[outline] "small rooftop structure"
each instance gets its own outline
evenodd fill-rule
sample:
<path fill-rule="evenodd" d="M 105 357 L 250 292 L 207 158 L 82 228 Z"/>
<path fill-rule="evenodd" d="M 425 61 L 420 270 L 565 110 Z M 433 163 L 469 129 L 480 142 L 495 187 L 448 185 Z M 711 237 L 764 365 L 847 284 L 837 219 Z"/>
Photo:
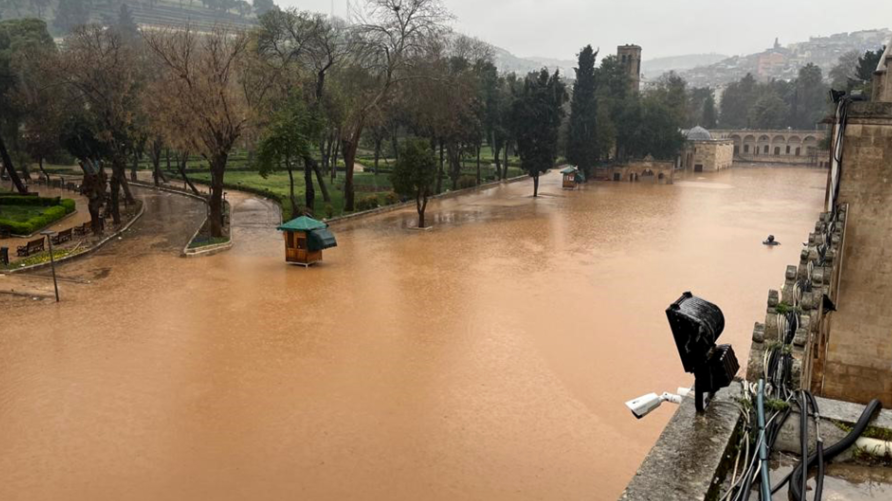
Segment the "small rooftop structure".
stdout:
<path fill-rule="evenodd" d="M 686 133 L 686 136 L 689 141 L 710 141 L 713 139 L 710 132 L 704 128 L 698 125 L 691 129 Z"/>
<path fill-rule="evenodd" d="M 286 247 L 286 262 L 309 266 L 322 260 L 322 250 L 338 246 L 335 237 L 328 229 L 328 224 L 305 215 L 279 225 L 278 230 L 283 231 Z"/>

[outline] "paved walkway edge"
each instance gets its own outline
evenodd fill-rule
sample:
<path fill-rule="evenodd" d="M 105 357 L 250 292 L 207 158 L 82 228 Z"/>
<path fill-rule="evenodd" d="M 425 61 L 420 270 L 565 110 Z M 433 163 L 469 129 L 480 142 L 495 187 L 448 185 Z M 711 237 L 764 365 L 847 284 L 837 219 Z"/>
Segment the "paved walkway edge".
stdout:
<path fill-rule="evenodd" d="M 343 222 L 399 210 L 408 207 L 414 206 L 415 202 L 413 199 L 409 201 L 386 206 L 324 220 L 326 222 L 330 224 L 335 224 Z M 465 195 L 487 189 L 492 188 L 501 184 L 507 184 L 530 178 L 531 177 L 526 174 L 503 180 L 493 181 L 476 186 L 442 193 L 428 197 L 428 200 L 443 199 Z"/>
<path fill-rule="evenodd" d="M 232 224 L 230 219 L 230 234 L 228 242 L 190 249 L 190 246 L 207 222 L 207 215 L 201 225 L 197 228 L 184 247 L 181 253 L 181 257 L 193 258 L 196 257 L 205 257 L 217 254 L 228 250 L 232 248 L 234 244 L 231 228 Z M 148 189 L 152 189 L 180 195 L 199 200 L 206 204 L 208 203 L 206 198 L 195 194 L 191 191 L 162 186 L 155 186 L 154 184 L 141 181 L 136 181 L 130 180 L 131 184 Z M 232 217 L 232 210 L 230 204 L 230 218 Z"/>
<path fill-rule="evenodd" d="M 141 204 L 140 211 L 127 223 L 120 229 L 104 238 L 94 246 L 90 247 L 79 253 L 62 257 L 54 262 L 58 264 L 73 260 L 90 254 L 99 249 L 112 239 L 118 237 L 126 231 L 136 222 L 142 217 L 145 211 L 145 202 L 141 200 Z M 33 271 L 52 266 L 53 262 L 47 262 L 19 268 L 0 271 L 0 273 L 7 274 L 19 273 L 29 271 Z"/>

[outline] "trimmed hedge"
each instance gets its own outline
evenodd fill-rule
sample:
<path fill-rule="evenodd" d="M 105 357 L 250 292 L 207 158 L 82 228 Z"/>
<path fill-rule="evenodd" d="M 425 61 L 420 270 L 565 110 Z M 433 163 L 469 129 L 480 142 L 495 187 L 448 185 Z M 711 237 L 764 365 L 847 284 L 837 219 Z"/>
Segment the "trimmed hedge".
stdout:
<path fill-rule="evenodd" d="M 0 212 L 0 226 L 17 235 L 27 235 L 32 234 L 58 220 L 75 211 L 76 206 L 75 201 L 70 199 L 48 198 L 29 196 L 0 196 L 0 205 L 7 206 L 16 206 L 47 207 L 38 214 L 25 221 L 15 221 L 4 218 Z"/>

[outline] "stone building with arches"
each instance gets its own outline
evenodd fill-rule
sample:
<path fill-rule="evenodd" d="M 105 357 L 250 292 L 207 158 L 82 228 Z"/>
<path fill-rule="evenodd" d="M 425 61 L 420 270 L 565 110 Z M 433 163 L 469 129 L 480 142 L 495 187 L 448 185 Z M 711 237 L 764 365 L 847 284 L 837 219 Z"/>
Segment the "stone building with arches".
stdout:
<path fill-rule="evenodd" d="M 825 167 L 829 166 L 829 153 L 821 147 L 826 137 L 826 132 L 821 130 L 748 130 L 715 130 L 710 133 L 715 137 L 731 140 L 733 145 L 733 156 L 735 160 L 746 162 L 761 163 L 777 163 Z"/>

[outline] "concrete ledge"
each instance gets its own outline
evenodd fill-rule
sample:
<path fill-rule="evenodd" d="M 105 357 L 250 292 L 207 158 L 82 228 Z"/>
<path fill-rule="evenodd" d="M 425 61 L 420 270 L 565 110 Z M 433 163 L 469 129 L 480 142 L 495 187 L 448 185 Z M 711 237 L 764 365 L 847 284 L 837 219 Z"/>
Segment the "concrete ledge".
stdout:
<path fill-rule="evenodd" d="M 386 213 L 413 206 L 416 202 L 412 200 L 406 202 L 390 205 L 369 210 L 345 215 L 325 220 L 328 224 L 334 224 L 351 220 Z M 503 183 L 508 184 L 531 177 L 525 174 L 504 180 L 495 181 L 484 183 L 478 186 L 450 191 L 431 196 L 427 200 L 442 199 L 465 195 L 482 190 L 491 188 Z"/>
<path fill-rule="evenodd" d="M 742 386 L 737 382 L 730 387 L 720 391 L 703 416 L 697 415 L 693 396 L 685 398 L 620 498 L 621 501 L 689 501 L 711 499 L 715 497 L 730 466 L 730 454 L 734 450 L 742 421 L 736 398 L 742 395 Z"/>
<path fill-rule="evenodd" d="M 121 228 L 104 238 L 93 246 L 88 248 L 81 252 L 65 256 L 56 260 L 56 264 L 67 262 L 87 255 L 97 250 L 114 238 L 118 237 L 126 231 L 137 221 L 142 217 L 145 211 L 145 205 L 144 201 L 140 201 L 141 206 L 139 212 L 127 223 Z M 28 271 L 32 271 L 52 266 L 52 262 L 47 262 L 24 267 L 5 270 L 0 273 L 11 274 Z"/>

